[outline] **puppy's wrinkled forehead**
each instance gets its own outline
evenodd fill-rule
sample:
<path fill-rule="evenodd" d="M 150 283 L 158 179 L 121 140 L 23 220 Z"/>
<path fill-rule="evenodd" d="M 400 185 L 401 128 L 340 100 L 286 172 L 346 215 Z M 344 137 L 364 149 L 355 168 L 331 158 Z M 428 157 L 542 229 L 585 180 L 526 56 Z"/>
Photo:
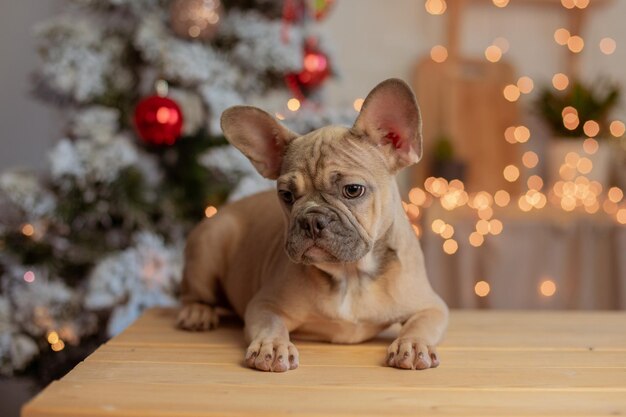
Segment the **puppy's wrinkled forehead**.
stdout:
<path fill-rule="evenodd" d="M 337 126 L 328 126 L 299 137 L 293 140 L 286 151 L 280 175 L 297 172 L 306 177 L 319 181 L 327 180 L 330 175 L 337 174 L 347 175 L 356 174 L 367 174 L 376 176 L 376 173 L 387 173 L 387 166 L 384 158 L 374 145 L 364 140 L 349 128 Z"/>

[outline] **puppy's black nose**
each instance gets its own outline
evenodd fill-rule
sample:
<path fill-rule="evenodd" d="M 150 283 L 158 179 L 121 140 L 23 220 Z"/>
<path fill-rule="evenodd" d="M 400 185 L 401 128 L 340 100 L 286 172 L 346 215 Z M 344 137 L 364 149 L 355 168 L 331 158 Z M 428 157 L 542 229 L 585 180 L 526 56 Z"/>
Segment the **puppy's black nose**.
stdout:
<path fill-rule="evenodd" d="M 301 229 L 305 232 L 306 236 L 312 239 L 315 239 L 319 237 L 323 229 L 328 226 L 329 222 L 328 217 L 322 214 L 318 213 L 309 213 L 300 217 L 299 222 Z"/>

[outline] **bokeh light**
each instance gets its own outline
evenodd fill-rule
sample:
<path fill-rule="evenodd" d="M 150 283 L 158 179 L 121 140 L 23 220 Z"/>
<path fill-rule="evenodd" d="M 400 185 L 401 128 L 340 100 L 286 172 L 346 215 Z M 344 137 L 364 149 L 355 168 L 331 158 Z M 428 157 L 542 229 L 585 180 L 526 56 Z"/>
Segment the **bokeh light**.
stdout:
<path fill-rule="evenodd" d="M 513 84 L 509 84 L 504 88 L 503 93 L 505 99 L 511 102 L 514 102 L 518 100 L 520 96 L 520 92 L 519 88 L 515 85 Z"/>
<path fill-rule="evenodd" d="M 504 178 L 508 181 L 512 182 L 516 181 L 519 177 L 520 173 L 519 168 L 518 168 L 514 165 L 509 165 L 504 168 L 503 173 Z"/>
<path fill-rule="evenodd" d="M 550 297 L 553 296 L 556 292 L 556 285 L 553 280 L 548 279 L 541 282 L 540 287 L 540 294 L 546 297 Z"/>
<path fill-rule="evenodd" d="M 425 8 L 428 13 L 434 15 L 439 15 L 444 14 L 447 8 L 447 4 L 445 0 L 427 0 L 425 4 Z"/>
<path fill-rule="evenodd" d="M 496 204 L 500 207 L 504 207 L 508 205 L 510 201 L 510 195 L 507 191 L 503 190 L 498 190 L 494 195 L 494 200 Z"/>
<path fill-rule="evenodd" d="M 611 134 L 615 137 L 619 137 L 623 136 L 626 131 L 626 126 L 622 121 L 616 120 L 610 123 L 610 130 Z"/>
<path fill-rule="evenodd" d="M 490 285 L 485 281 L 478 281 L 475 285 L 474 290 L 475 294 L 479 296 L 480 297 L 485 297 L 489 294 L 490 290 Z"/>
<path fill-rule="evenodd" d="M 583 148 L 584 152 L 590 155 L 591 155 L 595 154 L 598 150 L 599 149 L 599 145 L 598 141 L 592 138 L 588 138 L 584 140 L 583 144 Z"/>
<path fill-rule="evenodd" d="M 448 57 L 448 52 L 447 48 L 441 45 L 436 45 L 431 48 L 430 54 L 431 58 L 431 59 L 437 63 L 442 63 L 446 61 Z"/>
<path fill-rule="evenodd" d="M 616 49 L 616 41 L 610 37 L 606 37 L 600 40 L 599 47 L 601 51 L 601 52 L 607 55 L 610 55 L 614 53 Z"/>
<path fill-rule="evenodd" d="M 300 108 L 301 104 L 299 100 L 295 98 L 292 98 L 288 100 L 287 105 L 288 109 L 293 112 L 295 112 Z"/>
<path fill-rule="evenodd" d="M 568 39 L 567 44 L 569 50 L 574 53 L 580 53 L 584 48 L 584 42 L 583 38 L 577 35 L 573 35 Z"/>
<path fill-rule="evenodd" d="M 208 218 L 213 217 L 217 212 L 218 211 L 216 207 L 210 205 L 205 208 L 205 216 Z"/>
<path fill-rule="evenodd" d="M 563 28 L 558 28 L 554 33 L 554 39 L 556 43 L 562 46 L 568 45 L 567 44 L 567 43 L 570 37 L 570 33 L 567 29 Z"/>
<path fill-rule="evenodd" d="M 446 254 L 451 254 L 449 255 L 456 253 L 458 249 L 458 243 L 453 239 L 448 239 L 444 241 L 443 245 L 443 249 Z"/>
<path fill-rule="evenodd" d="M 517 86 L 522 94 L 528 94 L 532 91 L 534 87 L 534 83 L 532 79 L 527 76 L 523 76 L 519 78 L 517 82 Z"/>
<path fill-rule="evenodd" d="M 355 111 L 360 112 L 364 102 L 364 99 L 362 98 L 356 98 L 353 103 L 353 107 Z"/>
<path fill-rule="evenodd" d="M 497 62 L 501 59 L 502 55 L 502 51 L 498 46 L 494 45 L 489 45 L 485 50 L 484 54 L 487 60 L 493 63 Z"/>
<path fill-rule="evenodd" d="M 569 84 L 569 80 L 568 76 L 562 73 L 558 73 L 554 75 L 552 79 L 552 83 L 555 89 L 561 91 L 565 90 L 568 86 Z"/>
<path fill-rule="evenodd" d="M 590 137 L 594 137 L 597 136 L 600 130 L 600 126 L 599 125 L 596 121 L 592 120 L 589 120 L 584 123 L 583 128 L 584 134 Z"/>
<path fill-rule="evenodd" d="M 526 151 L 522 156 L 522 162 L 525 167 L 530 168 L 534 168 L 538 163 L 539 159 L 537 154 L 533 151 Z"/>

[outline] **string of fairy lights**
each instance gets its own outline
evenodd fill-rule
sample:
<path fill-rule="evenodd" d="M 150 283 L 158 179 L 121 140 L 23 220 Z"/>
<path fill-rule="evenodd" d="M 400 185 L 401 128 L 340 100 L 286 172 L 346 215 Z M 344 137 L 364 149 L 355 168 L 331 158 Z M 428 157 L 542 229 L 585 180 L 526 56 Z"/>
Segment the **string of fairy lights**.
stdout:
<path fill-rule="evenodd" d="M 580 152 L 568 152 L 559 169 L 559 178 L 549 190 L 544 189 L 544 180 L 538 175 L 530 175 L 526 182 L 526 191 L 516 198 L 503 189 L 491 194 L 485 191 L 468 193 L 461 181 L 430 177 L 424 182 L 424 189 L 417 187 L 409 191 L 409 202 L 404 204 L 407 214 L 418 236 L 422 233 L 420 226 L 421 210 L 436 202 L 444 209 L 449 211 L 465 206 L 476 211 L 477 219 L 474 231 L 468 236 L 469 244 L 474 247 L 481 247 L 488 235 L 499 235 L 503 230 L 504 226 L 501 220 L 494 218 L 494 208 L 504 208 L 516 205 L 523 212 L 542 209 L 548 205 L 552 208 L 570 212 L 577 210 L 592 215 L 601 210 L 619 224 L 626 224 L 626 208 L 623 189 L 613 187 L 603 190 L 602 184 L 587 177 L 593 170 L 593 163 L 589 156 L 598 152 L 599 144 L 596 138 L 601 133 L 599 123 L 589 119 L 582 127 L 586 136 Z M 453 226 L 438 217 L 430 225 L 432 231 L 443 239 L 442 248 L 447 255 L 454 255 L 459 247 Z M 505 99 L 513 103 L 534 90 L 534 82 L 529 76 L 522 76 L 513 84 L 506 85 L 502 92 Z M 557 28 L 554 33 L 554 40 L 558 45 L 566 47 L 573 54 L 581 53 L 585 47 L 585 41 L 579 34 L 572 34 L 565 28 Z M 508 51 L 510 46 L 506 38 L 498 37 L 484 51 L 485 59 L 492 63 L 499 62 Z M 527 143 L 532 135 L 527 126 L 509 126 L 503 133 L 504 138 L 509 144 Z M 562 110 L 563 126 L 572 131 L 580 126 L 577 109 L 568 105 Z M 552 297 L 556 292 L 556 283 L 549 277 L 540 277 L 538 292 L 545 297 Z M 427 0 L 424 5 L 427 13 L 440 16 L 446 12 L 447 4 L 445 0 Z M 504 167 L 502 174 L 505 180 L 512 183 L 521 180 L 521 167 L 513 164 Z M 520 165 L 531 170 L 539 164 L 539 157 L 536 152 L 529 150 L 522 154 Z M 434 45 L 430 51 L 431 59 L 438 64 L 448 60 L 448 49 L 442 45 Z M 568 88 L 570 80 L 567 74 L 557 72 L 552 78 L 552 85 L 558 92 Z M 604 55 L 612 55 L 617 47 L 616 41 L 609 37 L 603 37 L 597 46 Z M 620 120 L 613 120 L 609 126 L 609 135 L 614 138 L 621 138 L 626 131 L 626 125 Z M 583 9 L 589 6 L 590 0 L 561 0 L 562 7 L 569 9 Z M 488 282 L 481 280 L 475 284 L 474 291 L 477 296 L 486 297 L 491 290 Z M 509 0 L 491 0 L 494 6 L 504 8 L 509 4 Z"/>

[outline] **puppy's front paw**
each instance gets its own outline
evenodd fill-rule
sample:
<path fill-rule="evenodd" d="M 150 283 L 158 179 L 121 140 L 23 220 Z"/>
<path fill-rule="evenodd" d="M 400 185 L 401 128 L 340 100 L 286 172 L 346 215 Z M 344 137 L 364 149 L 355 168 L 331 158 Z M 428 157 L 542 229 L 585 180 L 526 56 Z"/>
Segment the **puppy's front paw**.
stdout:
<path fill-rule="evenodd" d="M 199 331 L 216 328 L 218 324 L 219 319 L 215 308 L 205 304 L 197 303 L 191 303 L 183 306 L 178 315 L 177 320 L 177 325 L 178 327 L 186 330 Z"/>
<path fill-rule="evenodd" d="M 440 362 L 439 357 L 434 346 L 428 346 L 419 339 L 405 337 L 396 339 L 389 347 L 387 353 L 387 365 L 393 367 L 404 369 L 415 369 L 420 370 L 437 367 Z"/>
<path fill-rule="evenodd" d="M 248 348 L 245 357 L 245 361 L 248 367 L 264 371 L 279 372 L 284 372 L 291 369 L 297 369 L 299 362 L 299 353 L 295 346 L 287 340 L 280 339 L 266 340 L 256 340 L 251 343 Z"/>

